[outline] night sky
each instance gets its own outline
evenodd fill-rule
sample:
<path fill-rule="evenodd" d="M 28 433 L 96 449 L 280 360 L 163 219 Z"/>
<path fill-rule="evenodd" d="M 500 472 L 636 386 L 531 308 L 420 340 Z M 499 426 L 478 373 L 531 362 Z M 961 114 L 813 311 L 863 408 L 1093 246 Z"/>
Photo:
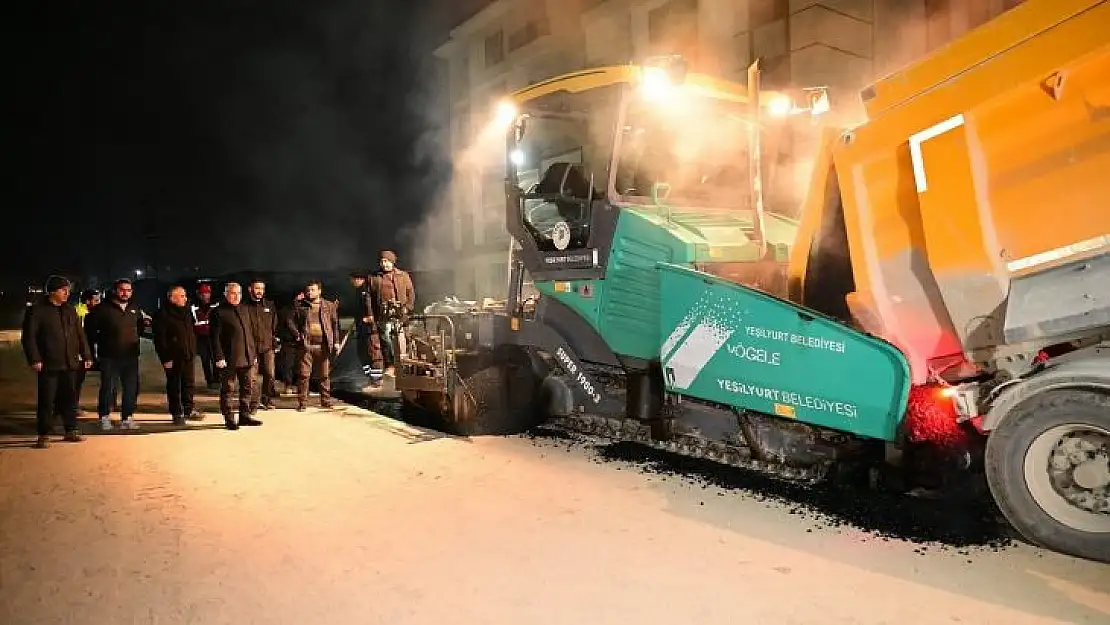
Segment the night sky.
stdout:
<path fill-rule="evenodd" d="M 223 0 L 108 2 L 34 0 L 6 21 L 18 34 L 9 77 L 18 87 L 9 91 L 16 171 L 9 179 L 0 267 L 7 278 L 36 279 L 55 271 L 112 277 L 150 263 L 178 268 L 200 266 L 203 274 L 245 269 L 294 270 L 374 265 L 379 248 L 403 246 L 397 231 L 414 225 L 436 200 L 449 172 L 437 132 L 446 125 L 444 97 L 433 73 L 431 50 L 444 40 L 459 3 L 448 0 Z"/>

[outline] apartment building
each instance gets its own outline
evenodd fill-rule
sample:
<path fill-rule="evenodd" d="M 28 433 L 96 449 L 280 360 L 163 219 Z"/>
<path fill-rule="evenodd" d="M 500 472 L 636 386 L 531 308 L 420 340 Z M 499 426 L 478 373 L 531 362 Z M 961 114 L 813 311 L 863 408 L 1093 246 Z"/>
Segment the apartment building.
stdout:
<path fill-rule="evenodd" d="M 820 85 L 828 87 L 835 114 L 858 118 L 858 92 L 862 87 L 1018 4 L 1022 0 L 496 0 L 456 27 L 434 54 L 448 66 L 451 150 L 460 155 L 477 140 L 502 95 L 538 81 L 589 66 L 632 62 L 654 54 L 679 53 L 687 57 L 695 70 L 743 81 L 747 66 L 758 57 L 765 89 Z M 456 292 L 463 297 L 485 296 L 504 297 L 509 240 L 504 225 L 502 153 L 480 167 L 457 171 L 450 198 L 455 248 Z"/>

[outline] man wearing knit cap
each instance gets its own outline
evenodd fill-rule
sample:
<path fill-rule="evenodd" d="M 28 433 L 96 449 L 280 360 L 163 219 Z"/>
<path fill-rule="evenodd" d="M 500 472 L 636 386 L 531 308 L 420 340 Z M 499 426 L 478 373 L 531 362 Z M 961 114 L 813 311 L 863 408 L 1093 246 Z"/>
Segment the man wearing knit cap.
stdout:
<path fill-rule="evenodd" d="M 65 277 L 51 276 L 45 284 L 45 295 L 27 309 L 22 328 L 22 347 L 29 366 L 36 372 L 38 379 L 36 421 L 38 438 L 34 447 L 43 448 L 48 447 L 48 437 L 52 429 L 53 416 L 57 411 L 63 418 L 66 442 L 78 442 L 83 440 L 79 433 L 75 395 L 75 374 L 92 366 L 92 358 L 74 306 L 68 303 L 71 285 Z"/>
<path fill-rule="evenodd" d="M 372 387 L 380 387 L 382 375 L 393 376 L 396 356 L 393 352 L 393 336 L 412 312 L 415 302 L 415 289 L 408 273 L 396 267 L 397 256 L 392 250 L 383 250 L 380 256 L 380 270 L 373 275 L 370 282 L 370 297 L 373 316 L 370 326 L 370 344 L 372 365 L 371 372 Z"/>

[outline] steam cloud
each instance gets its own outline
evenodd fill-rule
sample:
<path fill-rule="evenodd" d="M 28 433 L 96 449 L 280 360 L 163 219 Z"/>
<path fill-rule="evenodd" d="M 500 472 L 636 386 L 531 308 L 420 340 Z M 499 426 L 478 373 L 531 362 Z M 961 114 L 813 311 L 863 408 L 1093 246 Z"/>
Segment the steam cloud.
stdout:
<path fill-rule="evenodd" d="M 243 212 L 230 229 L 244 233 L 242 240 L 224 240 L 223 251 L 242 266 L 280 269 L 374 267 L 379 249 L 396 246 L 398 232 L 417 219 L 437 197 L 443 165 L 437 162 L 438 152 L 428 146 L 434 142 L 436 117 L 428 114 L 434 100 L 428 60 L 434 39 L 422 18 L 427 2 L 403 3 L 347 1 L 298 3 L 282 16 L 267 9 L 267 44 L 240 58 L 233 74 L 247 78 L 213 100 L 221 127 L 222 152 L 233 156 L 255 210 Z"/>
<path fill-rule="evenodd" d="M 481 130 L 471 145 L 452 154 L 448 131 L 440 125 L 437 134 L 427 134 L 420 144 L 430 151 L 429 162 L 449 162 L 437 184 L 427 187 L 435 192 L 428 212 L 421 221 L 405 229 L 401 236 L 404 250 L 417 268 L 449 268 L 458 267 L 455 250 L 456 213 L 451 209 L 454 201 L 473 201 L 477 189 L 492 177 L 482 170 L 486 156 L 500 153 L 504 146 L 502 133 L 492 139 Z M 930 39 L 929 28 L 933 21 L 951 19 L 947 16 L 928 16 L 918 4 L 887 0 L 875 4 L 875 12 L 870 19 L 874 33 L 871 59 L 861 58 L 837 68 L 828 68 L 831 80 L 833 110 L 824 121 L 845 128 L 865 121 L 859 102 L 859 89 L 886 74 L 897 70 L 944 42 Z M 765 141 L 774 152 L 765 156 L 764 175 L 774 179 L 772 187 L 766 189 L 771 210 L 796 217 L 809 188 L 817 131 L 815 127 L 810 138 L 799 137 Z M 430 88 L 425 92 L 429 103 L 439 103 L 427 109 L 444 121 L 449 119 L 447 77 L 442 75 L 440 91 Z M 501 207 L 498 215 L 474 215 L 477 228 L 483 219 L 500 218 Z M 484 111 L 472 104 L 472 112 L 480 126 Z M 704 57 L 727 56 L 722 51 L 701 50 Z M 691 42 L 675 41 L 675 50 Z M 568 46 L 578 46 L 581 42 L 566 42 Z M 796 87 L 813 86 L 798 83 Z"/>
<path fill-rule="evenodd" d="M 25 84 L 15 90 L 32 98 L 22 105 L 20 119 L 33 137 L 16 150 L 30 171 L 13 175 L 12 203 L 28 223 L 10 231 L 4 247 L 16 265 L 39 271 L 80 265 L 103 249 L 122 263 L 110 269 L 120 274 L 153 247 L 160 265 L 199 266 L 211 271 L 249 268 L 283 270 L 373 265 L 380 247 L 400 247 L 402 267 L 454 266 L 452 185 L 470 185 L 467 161 L 449 151 L 447 79 L 430 53 L 447 31 L 426 20 L 443 3 L 426 0 L 368 2 L 364 0 L 274 0 L 249 4 L 212 0 L 187 3 L 32 3 L 35 23 L 25 29 L 26 48 L 50 51 L 20 75 Z M 944 42 L 931 34 L 937 19 L 915 3 L 876 2 L 874 65 L 865 73 L 884 74 Z M 61 212 L 82 215 L 56 236 L 58 255 L 46 259 L 22 233 L 55 227 Z M 833 92 L 833 106 L 857 95 Z M 149 231 L 159 234 L 154 244 L 142 238 Z"/>

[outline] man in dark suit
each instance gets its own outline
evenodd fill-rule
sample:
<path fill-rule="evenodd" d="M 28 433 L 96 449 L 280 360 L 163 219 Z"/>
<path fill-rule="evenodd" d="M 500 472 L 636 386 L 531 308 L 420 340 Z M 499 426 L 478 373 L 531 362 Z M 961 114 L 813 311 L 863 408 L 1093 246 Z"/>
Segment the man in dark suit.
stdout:
<path fill-rule="evenodd" d="M 213 310 L 210 333 L 215 366 L 219 373 L 221 383 L 219 401 L 227 429 L 236 430 L 241 426 L 260 426 L 262 422 L 251 417 L 250 406 L 254 380 L 252 374 L 257 358 L 251 314 L 242 304 L 242 286 L 230 281 L 225 287 L 224 300 Z M 231 395 L 238 388 L 238 423 L 234 418 L 231 405 Z"/>
<path fill-rule="evenodd" d="M 309 385 L 314 368 L 319 378 L 320 388 L 321 408 L 331 408 L 330 385 L 331 356 L 338 352 L 339 327 L 337 310 L 334 304 L 321 297 L 322 287 L 319 281 L 313 280 L 306 285 L 304 298 L 295 304 L 294 313 L 290 321 L 289 330 L 300 350 L 298 385 L 298 411 L 305 411 L 307 402 Z"/>
<path fill-rule="evenodd" d="M 190 312 L 185 287 L 175 286 L 169 290 L 165 304 L 154 316 L 152 325 L 154 346 L 166 377 L 166 395 L 174 425 L 185 425 L 187 417 L 194 416 L 195 359 L 197 352 L 197 340 Z"/>
<path fill-rule="evenodd" d="M 36 422 L 38 437 L 34 447 L 46 449 L 55 411 L 62 416 L 65 429 L 64 441 L 79 442 L 83 440 L 78 429 L 75 378 L 77 371 L 88 369 L 92 363 L 91 353 L 74 306 L 68 303 L 71 285 L 65 277 L 51 276 L 46 282 L 44 295 L 30 306 L 26 312 L 22 328 L 22 347 L 29 366 L 38 374 Z"/>

